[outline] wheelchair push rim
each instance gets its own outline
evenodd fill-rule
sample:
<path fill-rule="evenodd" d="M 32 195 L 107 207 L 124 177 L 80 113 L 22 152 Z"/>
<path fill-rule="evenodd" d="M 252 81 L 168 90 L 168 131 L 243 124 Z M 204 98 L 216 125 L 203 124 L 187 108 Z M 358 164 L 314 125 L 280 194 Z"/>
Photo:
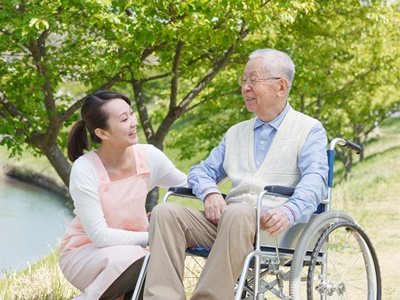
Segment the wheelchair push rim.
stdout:
<path fill-rule="evenodd" d="M 307 280 L 307 300 L 320 299 L 364 299 L 373 300 L 381 298 L 381 280 L 379 266 L 377 256 L 373 246 L 365 232 L 359 226 L 354 223 L 346 221 L 341 221 L 333 224 L 328 227 L 320 237 L 313 252 L 308 271 Z M 321 261 L 321 252 L 323 258 Z"/>

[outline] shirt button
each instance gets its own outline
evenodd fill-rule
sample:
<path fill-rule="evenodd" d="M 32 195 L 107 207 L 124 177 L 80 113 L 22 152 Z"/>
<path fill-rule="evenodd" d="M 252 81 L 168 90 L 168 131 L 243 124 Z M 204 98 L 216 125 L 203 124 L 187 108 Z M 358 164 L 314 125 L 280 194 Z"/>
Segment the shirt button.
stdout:
<path fill-rule="evenodd" d="M 107 186 L 104 190 L 106 191 L 104 192 L 109 192 L 110 190 L 109 186 L 108 188 Z"/>
<path fill-rule="evenodd" d="M 260 145 L 261 143 L 263 146 L 264 142 L 265 141 L 260 141 Z"/>

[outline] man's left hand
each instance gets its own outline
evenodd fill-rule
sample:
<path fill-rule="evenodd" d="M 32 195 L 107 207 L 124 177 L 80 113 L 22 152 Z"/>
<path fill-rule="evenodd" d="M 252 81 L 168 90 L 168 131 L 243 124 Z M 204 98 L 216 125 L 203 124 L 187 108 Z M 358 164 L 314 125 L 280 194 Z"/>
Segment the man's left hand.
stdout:
<path fill-rule="evenodd" d="M 284 211 L 278 207 L 267 210 L 263 210 L 261 211 L 260 222 L 261 228 L 267 230 L 271 236 L 275 236 L 289 228 L 290 222 L 288 217 Z"/>

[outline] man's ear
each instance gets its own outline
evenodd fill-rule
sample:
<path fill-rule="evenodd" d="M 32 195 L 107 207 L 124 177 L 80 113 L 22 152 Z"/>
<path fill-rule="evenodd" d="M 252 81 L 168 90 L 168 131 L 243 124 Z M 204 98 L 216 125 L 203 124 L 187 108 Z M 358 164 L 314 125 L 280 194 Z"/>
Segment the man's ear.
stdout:
<path fill-rule="evenodd" d="M 289 84 L 286 78 L 280 78 L 278 82 L 279 86 L 278 87 L 278 96 L 282 97 L 286 97 L 288 92 Z"/>
<path fill-rule="evenodd" d="M 97 127 L 94 131 L 94 132 L 101 140 L 109 138 L 108 137 L 106 131 L 102 129 L 98 128 Z"/>

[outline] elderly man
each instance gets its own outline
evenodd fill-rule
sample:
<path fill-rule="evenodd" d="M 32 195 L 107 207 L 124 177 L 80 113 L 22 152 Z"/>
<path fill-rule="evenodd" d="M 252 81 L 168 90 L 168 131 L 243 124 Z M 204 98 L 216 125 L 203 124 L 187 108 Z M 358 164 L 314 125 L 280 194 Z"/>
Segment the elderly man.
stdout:
<path fill-rule="evenodd" d="M 184 268 L 185 248 L 190 247 L 210 247 L 211 251 L 191 299 L 195 300 L 204 299 L 214 300 L 234 299 L 234 285 L 240 274 L 246 255 L 253 249 L 256 224 L 256 214 L 255 203 L 257 195 L 267 185 L 279 185 L 295 187 L 295 192 L 286 202 L 262 213 L 261 218 L 262 227 L 272 236 L 278 235 L 296 223 L 306 223 L 322 199 L 326 196 L 328 168 L 326 153 L 327 137 L 322 124 L 316 120 L 292 109 L 288 101 L 288 97 L 295 74 L 295 65 L 288 54 L 272 49 L 260 49 L 251 53 L 239 82 L 247 109 L 255 114 L 254 118 L 237 124 L 230 128 L 219 145 L 214 148 L 206 160 L 191 168 L 188 177 L 188 185 L 204 204 L 204 211 L 199 211 L 172 203 L 165 203 L 157 206 L 153 209 L 149 233 L 149 242 L 151 255 L 145 289 L 145 299 L 170 300 L 186 299 L 182 282 Z M 226 177 L 232 181 L 232 187 L 224 200 L 216 184 Z"/>

